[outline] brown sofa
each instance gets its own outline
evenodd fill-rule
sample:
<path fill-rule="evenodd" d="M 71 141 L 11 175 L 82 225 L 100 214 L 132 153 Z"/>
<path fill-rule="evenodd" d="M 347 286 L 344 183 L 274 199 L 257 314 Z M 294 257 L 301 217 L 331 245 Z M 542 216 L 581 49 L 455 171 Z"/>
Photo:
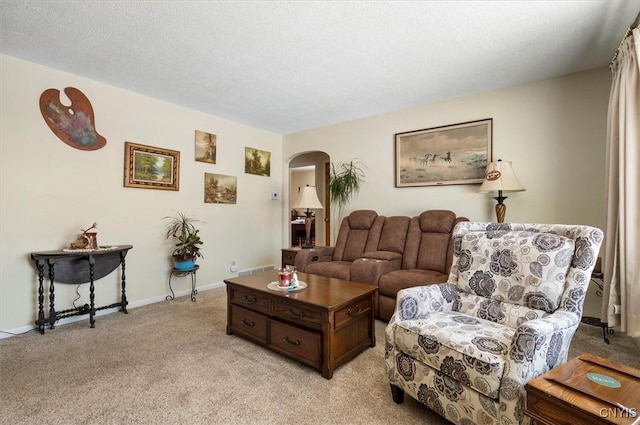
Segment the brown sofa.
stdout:
<path fill-rule="evenodd" d="M 452 234 L 455 227 L 460 221 L 469 221 L 464 217 L 456 217 L 454 212 L 443 210 L 430 210 L 422 213 L 418 216 L 411 219 L 407 233 L 401 268 L 391 271 L 380 276 L 378 280 L 379 296 L 378 317 L 389 320 L 394 312 L 397 292 L 405 288 L 429 284 L 446 282 L 452 262 L 453 254 L 453 243 Z"/>
<path fill-rule="evenodd" d="M 387 321 L 394 312 L 396 293 L 401 289 L 408 287 L 436 283 L 445 282 L 451 265 L 453 249 L 451 235 L 456 224 L 461 221 L 469 221 L 463 217 L 456 217 L 454 212 L 443 210 L 434 210 L 426 211 L 416 217 L 398 216 L 388 217 L 380 216 L 373 210 L 358 210 L 343 219 L 336 242 L 335 247 L 318 247 L 308 250 L 302 250 L 297 254 L 295 264 L 298 270 L 302 272 L 367 283 L 378 286 L 379 290 L 376 306 L 376 316 Z"/>

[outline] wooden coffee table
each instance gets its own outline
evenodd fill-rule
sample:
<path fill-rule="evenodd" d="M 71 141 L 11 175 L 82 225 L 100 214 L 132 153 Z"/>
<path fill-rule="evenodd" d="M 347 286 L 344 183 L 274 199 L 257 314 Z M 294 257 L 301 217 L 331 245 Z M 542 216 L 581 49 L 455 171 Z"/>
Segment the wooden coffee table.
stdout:
<path fill-rule="evenodd" d="M 578 424 L 585 425 L 598 424 L 605 425 L 618 424 L 623 425 L 640 424 L 640 371 L 588 353 L 583 354 L 552 370 L 532 380 L 525 385 L 527 395 L 525 413 L 541 425 L 569 425 Z"/>
<path fill-rule="evenodd" d="M 268 290 L 267 285 L 278 280 L 277 270 L 256 274 L 225 279 L 227 287 L 227 335 L 235 334 L 308 365 L 320 371 L 325 379 L 331 379 L 336 368 L 348 361 L 369 347 L 375 347 L 374 298 L 377 288 L 371 285 L 303 273 L 298 274 L 299 280 L 307 284 L 306 288 L 296 291 Z"/>

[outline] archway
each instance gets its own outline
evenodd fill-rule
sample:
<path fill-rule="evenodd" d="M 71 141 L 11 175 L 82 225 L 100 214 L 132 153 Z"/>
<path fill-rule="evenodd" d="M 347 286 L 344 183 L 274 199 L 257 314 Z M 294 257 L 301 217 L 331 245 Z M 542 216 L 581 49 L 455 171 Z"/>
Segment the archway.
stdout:
<path fill-rule="evenodd" d="M 319 151 L 312 151 L 299 154 L 293 157 L 289 163 L 289 180 L 287 214 L 291 215 L 292 211 L 292 206 L 297 198 L 299 188 L 304 185 L 315 186 L 317 191 L 318 197 L 325 209 L 315 211 L 315 242 L 317 246 L 330 245 L 331 241 L 330 234 L 330 199 L 328 193 L 328 174 L 330 158 L 327 153 Z M 289 238 L 293 246 L 297 246 L 292 228 L 290 224 L 289 229 Z"/>

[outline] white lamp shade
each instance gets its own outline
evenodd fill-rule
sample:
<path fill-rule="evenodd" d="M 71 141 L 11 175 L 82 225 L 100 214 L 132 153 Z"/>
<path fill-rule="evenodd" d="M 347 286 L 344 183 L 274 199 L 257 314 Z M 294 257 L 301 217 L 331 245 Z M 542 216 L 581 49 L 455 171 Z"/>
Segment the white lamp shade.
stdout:
<path fill-rule="evenodd" d="M 487 168 L 485 179 L 477 192 L 495 192 L 499 191 L 506 192 L 526 191 L 524 187 L 519 181 L 516 176 L 510 161 L 503 161 L 499 160 L 496 162 L 491 162 Z"/>
<path fill-rule="evenodd" d="M 323 209 L 323 205 L 318 198 L 317 193 L 315 187 L 307 186 L 303 186 L 300 191 L 298 197 L 294 203 L 293 202 L 292 208 L 296 209 L 300 208 L 307 209 Z"/>

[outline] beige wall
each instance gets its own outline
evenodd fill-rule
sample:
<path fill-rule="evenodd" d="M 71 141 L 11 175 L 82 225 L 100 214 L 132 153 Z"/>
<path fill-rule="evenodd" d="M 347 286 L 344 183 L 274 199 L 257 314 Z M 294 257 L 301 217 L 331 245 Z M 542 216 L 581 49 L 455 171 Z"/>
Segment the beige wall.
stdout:
<path fill-rule="evenodd" d="M 271 192 L 283 193 L 281 139 L 279 135 L 174 105 L 118 88 L 3 55 L 1 59 L 1 197 L 0 218 L 1 244 L 0 299 L 0 329 L 7 330 L 31 326 L 36 317 L 37 297 L 37 275 L 29 260 L 29 252 L 63 248 L 76 237 L 80 230 L 98 222 L 98 243 L 103 244 L 130 244 L 134 247 L 127 256 L 127 294 L 132 304 L 163 300 L 168 291 L 167 280 L 171 245 L 163 239 L 163 217 L 179 210 L 204 220 L 201 229 L 204 257 L 197 278 L 199 287 L 221 283 L 224 278 L 233 275 L 229 270 L 230 262 L 235 259 L 240 270 L 280 263 L 280 249 L 284 243 L 281 217 L 287 214 L 282 202 L 271 200 Z M 107 146 L 97 151 L 81 151 L 66 145 L 53 134 L 44 122 L 39 109 L 39 95 L 48 88 L 62 89 L 75 86 L 86 95 L 94 106 L 96 130 L 107 139 Z M 169 191 L 123 188 L 123 161 L 125 140 L 181 151 L 180 191 Z M 236 205 L 208 204 L 203 203 L 204 172 L 238 176 L 238 197 Z M 272 152 L 271 177 L 244 174 L 244 146 Z M 194 133 L 196 129 L 217 134 L 217 165 L 194 161 Z M 101 305 L 117 302 L 118 273 L 113 273 L 97 283 L 96 304 Z M 58 309 L 69 308 L 75 295 L 75 285 L 56 285 L 56 305 Z M 190 289 L 188 278 L 171 280 L 175 291 Z M 81 285 L 79 306 L 88 301 L 88 285 Z"/>
<path fill-rule="evenodd" d="M 416 215 L 427 209 L 448 209 L 475 221 L 494 221 L 495 216 L 493 195 L 476 193 L 480 185 L 464 185 L 394 188 L 394 134 L 397 133 L 489 118 L 493 118 L 493 158 L 512 161 L 518 176 L 527 191 L 510 194 L 505 202 L 507 206 L 506 220 L 517 222 L 578 223 L 604 228 L 605 135 L 610 78 L 609 70 L 603 68 L 591 71 L 470 96 L 284 136 L 283 157 L 287 163 L 300 152 L 319 150 L 326 151 L 334 162 L 358 159 L 366 165 L 366 182 L 357 196 L 345 210 L 345 215 L 355 209 L 373 209 L 384 215 Z M 599 300 L 591 287 L 585 307 L 586 314 L 599 315 Z"/>
<path fill-rule="evenodd" d="M 323 151 L 335 162 L 359 158 L 367 167 L 366 183 L 345 212 L 368 207 L 386 215 L 415 215 L 427 209 L 443 208 L 482 222 L 494 219 L 494 201 L 488 194 L 477 194 L 477 185 L 394 188 L 394 133 L 493 117 L 493 157 L 511 161 L 527 191 L 509 195 L 507 221 L 577 223 L 604 227 L 604 144 L 610 75 L 605 68 L 492 92 L 480 94 L 284 136 L 194 111 L 101 83 L 0 54 L 1 75 L 0 242 L 0 330 L 30 327 L 36 316 L 37 276 L 29 261 L 28 252 L 61 248 L 74 239 L 79 230 L 97 220 L 100 244 L 133 244 L 127 259 L 128 294 L 132 305 L 165 299 L 170 246 L 162 237 L 162 217 L 179 210 L 203 218 L 202 234 L 205 244 L 198 279 L 198 286 L 218 284 L 229 275 L 229 262 L 237 260 L 239 270 L 279 263 L 280 247 L 288 245 L 289 162 L 300 153 Z M 107 147 L 94 152 L 77 151 L 58 140 L 44 123 L 38 107 L 39 95 L 47 88 L 79 87 L 93 103 L 97 130 L 108 139 Z M 125 140 L 182 151 L 180 192 L 122 188 L 124 144 Z M 202 191 L 204 171 L 238 176 L 238 205 L 204 204 Z M 196 128 L 218 135 L 218 164 L 212 165 L 193 161 L 193 133 Z M 244 174 L 243 162 L 245 145 L 272 152 L 271 178 Z M 101 280 L 96 295 L 98 304 L 115 302 L 118 290 L 116 273 Z M 74 296 L 75 285 L 57 285 L 56 307 L 68 308 Z M 87 301 L 88 285 L 82 285 L 80 305 Z M 187 279 L 175 281 L 178 290 L 188 289 Z M 278 202 L 270 199 L 272 191 L 284 194 Z"/>
<path fill-rule="evenodd" d="M 511 161 L 526 191 L 509 194 L 507 201 L 507 221 L 528 222 L 577 223 L 604 227 L 604 167 L 606 120 L 610 77 L 608 69 L 596 70 L 452 100 L 283 136 L 283 152 L 285 163 L 300 152 L 319 150 L 326 151 L 334 162 L 358 159 L 366 165 L 366 181 L 359 194 L 345 210 L 345 215 L 355 209 L 371 208 L 384 215 L 415 215 L 427 209 L 450 209 L 473 220 L 486 221 L 495 220 L 494 201 L 489 194 L 477 194 L 478 185 L 463 185 L 394 188 L 394 133 L 402 132 L 488 118 L 493 118 L 493 157 Z"/>

